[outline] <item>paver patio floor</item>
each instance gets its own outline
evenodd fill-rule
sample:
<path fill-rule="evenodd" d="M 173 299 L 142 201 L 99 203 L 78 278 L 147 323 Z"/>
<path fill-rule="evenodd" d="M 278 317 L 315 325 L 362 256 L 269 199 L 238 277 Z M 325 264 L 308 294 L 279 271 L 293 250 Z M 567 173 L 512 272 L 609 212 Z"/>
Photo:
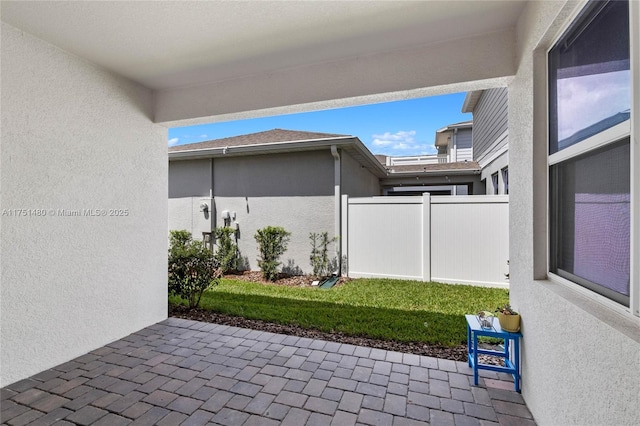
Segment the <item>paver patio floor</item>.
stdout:
<path fill-rule="evenodd" d="M 180 319 L 171 318 L 73 360 L 1 389 L 1 420 L 3 424 L 66 425 L 198 425 L 209 424 L 232 425 L 345 425 L 535 425 L 520 394 L 513 392 L 513 385 L 504 374 L 482 371 L 480 386 L 472 386 L 472 372 L 466 363 L 337 343 Z"/>

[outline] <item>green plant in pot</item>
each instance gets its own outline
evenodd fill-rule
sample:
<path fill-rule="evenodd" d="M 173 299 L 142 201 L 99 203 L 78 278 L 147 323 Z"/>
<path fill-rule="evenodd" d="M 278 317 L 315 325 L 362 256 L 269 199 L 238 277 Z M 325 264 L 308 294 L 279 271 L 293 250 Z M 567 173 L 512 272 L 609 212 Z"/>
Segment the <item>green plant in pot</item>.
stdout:
<path fill-rule="evenodd" d="M 496 311 L 501 328 L 505 331 L 510 332 L 518 332 L 520 329 L 520 317 L 519 313 L 512 309 L 512 307 L 508 303 L 504 305 L 497 308 Z"/>

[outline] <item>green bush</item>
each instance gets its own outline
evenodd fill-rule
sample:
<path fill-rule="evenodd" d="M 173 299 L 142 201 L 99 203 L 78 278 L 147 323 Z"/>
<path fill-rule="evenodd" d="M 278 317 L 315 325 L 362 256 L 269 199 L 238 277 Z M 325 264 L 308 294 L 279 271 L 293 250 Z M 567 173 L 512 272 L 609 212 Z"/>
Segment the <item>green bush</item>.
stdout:
<path fill-rule="evenodd" d="M 317 277 L 325 276 L 330 272 L 331 262 L 328 256 L 328 245 L 336 240 L 334 238 L 329 240 L 328 232 L 323 232 L 321 233 L 310 233 L 309 237 L 311 242 L 312 248 L 310 259 L 310 263 L 313 268 L 313 275 Z"/>
<path fill-rule="evenodd" d="M 291 234 L 281 227 L 276 227 L 269 226 L 258 230 L 254 236 L 259 246 L 260 257 L 258 259 L 258 264 L 263 274 L 264 278 L 271 281 L 275 281 L 278 276 L 278 267 L 281 263 L 279 261 L 280 256 L 286 251 Z"/>
<path fill-rule="evenodd" d="M 226 273 L 237 270 L 240 262 L 240 253 L 238 247 L 231 237 L 235 234 L 235 230 L 230 227 L 223 227 L 214 229 L 214 235 L 217 247 L 214 255 L 214 259 L 222 270 L 223 273 Z"/>
<path fill-rule="evenodd" d="M 168 264 L 168 287 L 171 294 L 187 300 L 189 308 L 197 307 L 204 291 L 212 286 L 217 285 L 222 274 L 210 250 L 200 241 L 194 241 L 188 231 L 170 231 L 170 244 Z"/>

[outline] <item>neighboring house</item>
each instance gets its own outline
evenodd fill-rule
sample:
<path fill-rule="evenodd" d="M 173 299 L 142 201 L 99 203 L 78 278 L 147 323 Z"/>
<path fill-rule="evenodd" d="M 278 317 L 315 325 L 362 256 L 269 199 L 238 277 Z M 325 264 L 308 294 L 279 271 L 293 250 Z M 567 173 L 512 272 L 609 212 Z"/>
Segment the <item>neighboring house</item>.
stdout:
<path fill-rule="evenodd" d="M 379 179 L 385 177 L 387 172 L 357 137 L 342 135 L 275 129 L 268 131 L 169 148 L 169 229 L 187 229 L 197 238 L 217 227 L 230 226 L 237 228 L 237 243 L 245 262 L 244 268 L 257 270 L 258 249 L 254 236 L 257 230 L 266 226 L 281 226 L 292 233 L 288 249 L 282 258 L 285 272 L 310 272 L 309 256 L 311 251 L 309 236 L 311 232 L 328 232 L 331 238 L 340 236 L 341 195 L 356 197 L 380 195 Z M 332 244 L 332 252 L 338 257 L 339 244 Z"/>
<path fill-rule="evenodd" d="M 126 336 L 167 317 L 167 127 L 280 114 L 508 86 L 510 205 L 510 302 L 522 314 L 522 395 L 538 425 L 639 425 L 640 354 L 640 118 L 640 1 L 558 1 L 382 2 L 301 2 L 294 7 L 279 1 L 260 8 L 249 2 L 1 2 L 2 210 L 0 233 L 1 253 L 1 357 L 0 386 L 11 384 Z M 56 209 L 98 209 L 126 214 L 108 217 L 65 217 L 48 215 Z M 594 134 L 571 136 L 627 109 L 630 118 Z M 603 263 L 615 268 L 615 280 L 593 274 Z M 485 389 L 472 389 L 474 398 L 486 396 Z M 375 21 L 386 25 L 344 25 Z"/>
<path fill-rule="evenodd" d="M 472 132 L 473 126 L 472 120 L 449 125 L 436 131 L 435 138 L 435 147 L 439 153 L 431 155 L 407 156 L 391 156 L 377 155 L 378 160 L 388 169 L 389 174 L 381 183 L 385 195 L 416 195 L 428 192 L 432 195 L 469 195 L 484 194 L 480 179 L 480 165 L 473 160 Z"/>
<path fill-rule="evenodd" d="M 436 131 L 436 136 L 435 145 L 438 151 L 439 162 L 445 162 L 452 163 L 470 161 L 474 160 L 473 151 L 472 137 L 474 125 L 473 121 L 466 121 L 464 122 L 449 125 Z M 442 161 L 445 155 L 446 161 Z"/>
<path fill-rule="evenodd" d="M 395 157 L 387 157 L 388 162 L 385 166 L 380 162 L 381 156 L 374 156 L 356 136 L 275 129 L 268 131 L 173 147 L 169 147 L 169 205 L 168 226 L 170 230 L 187 229 L 196 238 L 210 238 L 209 234 L 215 227 L 230 226 L 237 229 L 236 241 L 244 260 L 242 268 L 256 270 L 258 253 L 254 236 L 257 230 L 266 226 L 282 226 L 292 234 L 288 249 L 282 259 L 284 272 L 310 273 L 309 257 L 311 249 L 309 238 L 311 232 L 327 232 L 338 241 L 341 230 L 342 195 L 353 197 L 367 197 L 381 195 L 415 195 L 429 192 L 433 195 L 470 194 L 480 188 L 478 164 L 472 161 L 446 162 L 400 161 Z M 471 122 L 446 127 L 438 131 L 447 159 L 457 156 L 467 157 L 471 155 Z M 333 244 L 332 251 L 336 259 L 342 258 L 338 244 Z"/>
<path fill-rule="evenodd" d="M 468 92 L 463 103 L 462 112 L 467 113 L 473 113 L 473 160 L 477 162 L 481 169 L 481 179 L 486 189 L 486 194 L 509 194 L 509 166 L 508 94 L 507 87 L 497 88 Z"/>
<path fill-rule="evenodd" d="M 433 195 L 475 195 L 484 193 L 479 191 L 483 189 L 480 180 L 480 169 L 477 163 L 472 161 L 464 161 L 466 162 L 426 164 L 400 165 L 388 167 L 388 175 L 380 181 L 383 190 L 385 195 L 420 195 L 427 192 Z"/>

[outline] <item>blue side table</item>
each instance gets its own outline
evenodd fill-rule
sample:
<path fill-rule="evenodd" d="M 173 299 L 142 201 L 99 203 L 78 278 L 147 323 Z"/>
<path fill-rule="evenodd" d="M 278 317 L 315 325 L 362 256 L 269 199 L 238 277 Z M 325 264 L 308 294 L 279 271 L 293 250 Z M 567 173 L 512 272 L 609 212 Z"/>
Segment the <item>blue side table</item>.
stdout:
<path fill-rule="evenodd" d="M 467 326 L 467 337 L 468 365 L 473 368 L 474 380 L 474 384 L 478 386 L 478 370 L 482 369 L 493 371 L 510 373 L 514 378 L 514 387 L 516 392 L 520 392 L 520 340 L 523 335 L 519 332 L 513 333 L 502 330 L 498 320 L 494 319 L 492 328 L 488 329 L 483 329 L 475 315 L 465 315 Z M 498 351 L 478 349 L 478 336 L 486 336 L 496 338 L 503 339 L 504 343 L 504 351 Z M 478 354 L 485 354 L 504 358 L 505 366 L 497 366 L 479 363 Z M 513 357 L 510 351 L 510 344 L 513 344 Z"/>

